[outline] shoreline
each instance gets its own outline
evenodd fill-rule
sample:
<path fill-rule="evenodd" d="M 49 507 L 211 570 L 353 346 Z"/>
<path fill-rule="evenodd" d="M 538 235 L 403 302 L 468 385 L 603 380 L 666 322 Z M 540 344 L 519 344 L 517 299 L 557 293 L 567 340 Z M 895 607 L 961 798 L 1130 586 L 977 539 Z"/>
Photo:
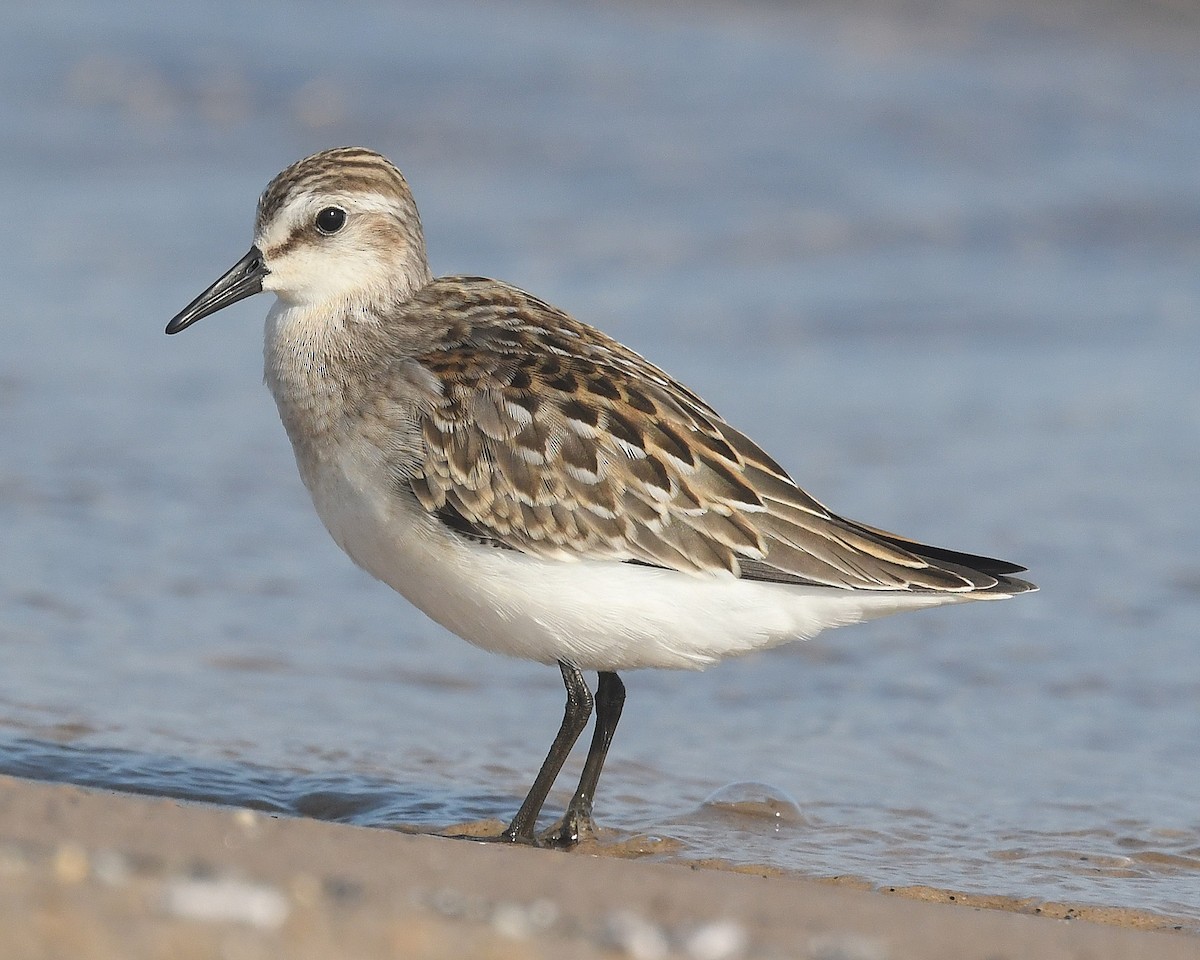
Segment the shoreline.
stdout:
<path fill-rule="evenodd" d="M 138 957 L 447 957 L 687 957 L 703 960 L 790 956 L 835 957 L 851 960 L 999 960 L 1003 958 L 1185 958 L 1197 953 L 1194 932 L 1171 932 L 1172 920 L 1144 913 L 961 895 L 924 887 L 867 890 L 861 884 L 772 875 L 710 863 L 681 865 L 623 859 L 598 847 L 567 853 L 476 843 L 79 787 L 0 777 L 0 939 L 19 957 L 71 956 L 83 960 Z"/>

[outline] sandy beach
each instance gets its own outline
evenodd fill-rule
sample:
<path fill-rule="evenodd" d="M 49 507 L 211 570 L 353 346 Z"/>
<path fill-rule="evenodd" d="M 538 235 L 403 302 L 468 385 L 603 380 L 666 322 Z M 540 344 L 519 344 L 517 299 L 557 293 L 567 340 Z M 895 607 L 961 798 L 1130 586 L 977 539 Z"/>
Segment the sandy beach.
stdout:
<path fill-rule="evenodd" d="M 908 897 L 803 879 L 624 860 L 583 849 L 567 854 L 363 828 L 0 777 L 0 938 L 6 958 L 116 958 L 358 958 L 685 957 L 703 960 L 785 956 L 848 960 L 1052 958 L 1194 958 L 1197 940 L 1160 917 L 1041 904 L 1006 905 L 1044 915 L 1026 915 L 978 901 L 920 902 L 919 895 L 949 900 L 951 893 L 908 891 Z"/>

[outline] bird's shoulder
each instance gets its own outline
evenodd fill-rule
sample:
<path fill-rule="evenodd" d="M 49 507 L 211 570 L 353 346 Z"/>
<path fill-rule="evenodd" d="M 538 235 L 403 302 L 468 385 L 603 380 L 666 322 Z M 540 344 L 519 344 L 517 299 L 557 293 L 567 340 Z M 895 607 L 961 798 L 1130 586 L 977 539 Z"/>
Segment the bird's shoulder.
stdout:
<path fill-rule="evenodd" d="M 417 327 L 426 333 L 424 348 L 417 351 L 417 359 L 449 382 L 464 382 L 485 388 L 496 379 L 518 390 L 549 388 L 552 392 L 569 393 L 577 387 L 595 396 L 615 399 L 613 391 L 645 389 L 671 392 L 687 404 L 715 416 L 715 412 L 702 399 L 626 345 L 517 286 L 483 277 L 449 276 L 433 280 L 409 299 L 400 326 Z M 509 376 L 515 368 L 523 372 Z"/>

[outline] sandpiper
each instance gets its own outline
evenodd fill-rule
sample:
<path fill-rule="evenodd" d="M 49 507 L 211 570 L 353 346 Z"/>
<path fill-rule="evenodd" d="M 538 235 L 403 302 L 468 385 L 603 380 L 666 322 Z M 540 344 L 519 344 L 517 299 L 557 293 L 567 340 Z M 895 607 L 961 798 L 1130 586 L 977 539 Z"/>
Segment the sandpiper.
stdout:
<path fill-rule="evenodd" d="M 800 489 L 781 466 L 686 387 L 627 347 L 515 286 L 473 276 L 432 277 L 415 200 L 404 177 L 383 155 L 348 146 L 317 153 L 286 168 L 271 181 L 258 202 L 253 244 L 247 254 L 167 324 L 168 335 L 254 293 L 276 293 L 265 324 L 265 376 L 293 446 L 299 472 L 329 533 L 353 560 L 445 627 L 482 649 L 559 666 L 568 694 L 562 725 L 525 800 L 499 840 L 569 846 L 591 831 L 594 792 L 626 694 L 617 670 L 645 667 L 702 668 L 721 659 L 815 635 L 821 630 L 915 608 L 1008 597 L 1035 589 L 1012 563 L 922 544 L 839 516 Z M 535 826 L 545 798 L 594 708 L 582 669 L 598 671 L 595 732 L 579 784 L 561 820 L 539 835 Z"/>

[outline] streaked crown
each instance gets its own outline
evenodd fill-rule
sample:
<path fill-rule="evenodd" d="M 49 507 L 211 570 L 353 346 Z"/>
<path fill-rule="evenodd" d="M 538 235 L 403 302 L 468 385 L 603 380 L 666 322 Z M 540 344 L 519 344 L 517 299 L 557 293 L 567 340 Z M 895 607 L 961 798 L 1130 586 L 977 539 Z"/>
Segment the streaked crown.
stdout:
<path fill-rule="evenodd" d="M 406 297 L 430 280 L 421 222 L 409 187 L 402 173 L 382 155 L 361 147 L 340 147 L 314 154 L 287 167 L 271 181 L 258 202 L 254 238 L 269 271 L 262 286 L 289 302 L 319 304 L 355 302 L 387 303 Z"/>

